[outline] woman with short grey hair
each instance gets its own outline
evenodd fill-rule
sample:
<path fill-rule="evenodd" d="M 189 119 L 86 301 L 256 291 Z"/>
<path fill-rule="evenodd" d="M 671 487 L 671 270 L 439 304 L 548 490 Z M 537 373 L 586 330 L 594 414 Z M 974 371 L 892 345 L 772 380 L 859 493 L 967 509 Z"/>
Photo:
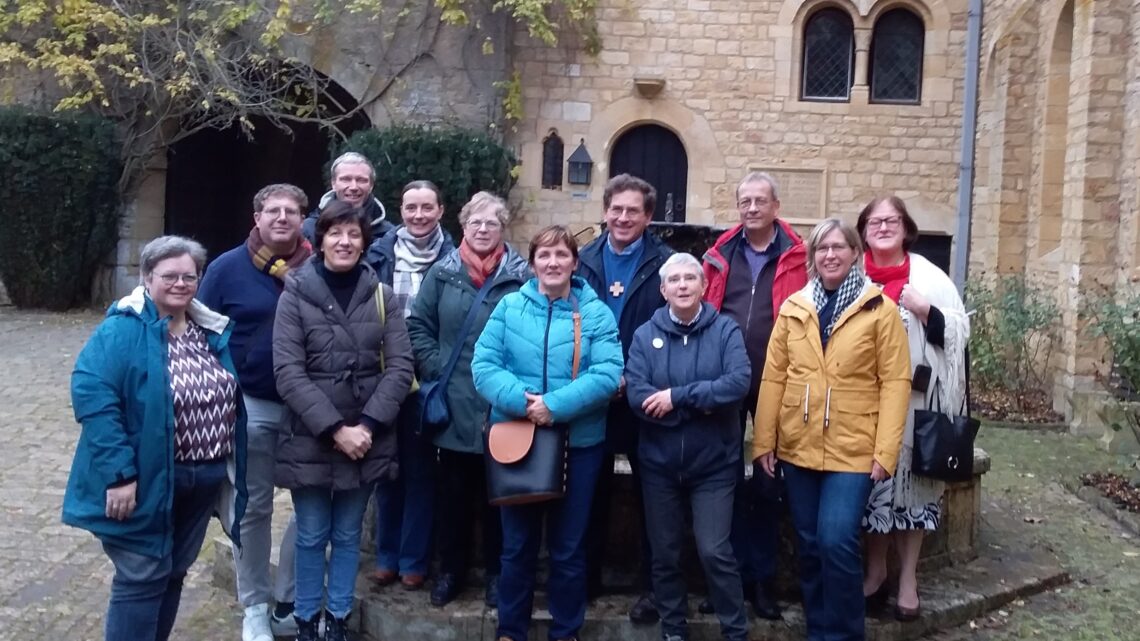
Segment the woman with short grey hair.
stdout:
<path fill-rule="evenodd" d="M 232 322 L 194 299 L 207 254 L 201 244 L 179 236 L 163 236 L 146 244 L 140 254 L 141 285 L 114 305 L 79 355 L 70 383 L 75 417 L 82 427 L 64 500 L 63 522 L 93 532 L 115 568 L 105 626 L 105 641 L 166 641 L 174 624 L 184 578 L 202 546 L 210 516 L 220 504 L 229 514 L 234 544 L 239 543 L 238 526 L 245 508 L 245 414 L 229 346 Z"/>

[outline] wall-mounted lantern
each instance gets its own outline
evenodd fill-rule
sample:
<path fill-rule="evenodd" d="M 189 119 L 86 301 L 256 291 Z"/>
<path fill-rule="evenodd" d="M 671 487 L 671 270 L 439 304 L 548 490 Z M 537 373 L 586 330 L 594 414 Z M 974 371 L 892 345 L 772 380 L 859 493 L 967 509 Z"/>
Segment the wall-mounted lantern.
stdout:
<path fill-rule="evenodd" d="M 580 145 L 575 150 L 568 159 L 568 183 L 576 185 L 589 185 L 591 180 L 593 162 L 584 145 L 584 139 L 581 139 Z"/>

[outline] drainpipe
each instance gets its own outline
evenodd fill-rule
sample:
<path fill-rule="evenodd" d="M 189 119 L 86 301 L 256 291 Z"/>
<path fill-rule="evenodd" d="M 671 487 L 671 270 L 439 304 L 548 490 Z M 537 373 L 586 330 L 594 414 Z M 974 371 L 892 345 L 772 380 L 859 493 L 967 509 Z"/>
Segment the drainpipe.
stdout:
<path fill-rule="evenodd" d="M 964 105 L 957 205 L 957 227 L 952 264 L 952 278 L 961 293 L 964 289 L 967 270 L 975 163 L 975 140 L 976 136 L 980 56 L 981 52 L 982 0 L 969 0 L 968 16 Z"/>

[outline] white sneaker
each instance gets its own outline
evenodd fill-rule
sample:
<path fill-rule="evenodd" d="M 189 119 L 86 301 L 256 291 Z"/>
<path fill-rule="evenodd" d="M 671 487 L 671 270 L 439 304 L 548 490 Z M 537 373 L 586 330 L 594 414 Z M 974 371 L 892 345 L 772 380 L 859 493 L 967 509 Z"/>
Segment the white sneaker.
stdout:
<path fill-rule="evenodd" d="M 243 630 L 242 641 L 274 641 L 270 626 L 269 609 L 269 603 L 263 603 L 250 606 L 244 609 Z"/>

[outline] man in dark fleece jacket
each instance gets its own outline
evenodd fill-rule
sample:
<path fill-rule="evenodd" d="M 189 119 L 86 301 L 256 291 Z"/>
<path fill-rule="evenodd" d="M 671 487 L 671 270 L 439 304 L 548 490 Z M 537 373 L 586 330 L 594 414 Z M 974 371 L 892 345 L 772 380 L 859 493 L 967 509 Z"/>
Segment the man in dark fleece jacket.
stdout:
<path fill-rule="evenodd" d="M 700 262 L 688 254 L 673 254 L 661 268 L 661 289 L 668 303 L 635 332 L 625 372 L 629 405 L 640 419 L 639 457 L 647 528 L 652 549 L 653 590 L 661 617 L 663 639 L 687 639 L 687 592 L 680 562 L 686 513 L 691 511 L 697 552 L 705 572 L 711 599 L 726 641 L 746 641 L 748 632 L 739 568 L 729 539 L 738 471 L 742 464 L 742 442 L 737 429 L 742 400 L 748 392 L 751 370 L 738 323 L 701 300 L 706 284 Z"/>
<path fill-rule="evenodd" d="M 300 229 L 307 199 L 303 191 L 290 184 L 272 184 L 260 190 L 253 199 L 255 225 L 246 241 L 215 259 L 204 276 L 198 292 L 199 300 L 214 310 L 231 318 L 235 322 L 230 344 L 248 418 L 247 483 L 249 493 L 248 506 L 241 524 L 243 551 L 234 555 L 239 600 L 244 608 L 243 641 L 272 641 L 274 632 L 285 637 L 297 634 L 291 611 L 294 584 L 292 556 L 294 528 L 292 522 L 286 531 L 275 589 L 270 586 L 271 529 L 277 435 L 287 419 L 287 411 L 278 394 L 274 377 L 272 351 L 274 317 L 286 274 L 311 256 L 311 245 L 301 237 Z M 277 602 L 271 631 L 269 603 Z"/>
<path fill-rule="evenodd" d="M 779 219 L 780 205 L 776 181 L 764 172 L 751 172 L 737 186 L 737 206 L 741 223 L 723 234 L 704 256 L 704 272 L 709 285 L 704 298 L 722 313 L 734 319 L 741 327 L 752 368 L 752 382 L 744 406 L 745 412 L 754 412 L 769 339 L 780 307 L 789 296 L 807 284 L 806 247 L 789 225 Z M 782 508 L 778 483 L 763 474 L 754 474 L 752 486 L 744 483 L 743 464 L 739 474 L 733 530 L 733 544 L 741 569 L 745 592 L 758 616 L 768 619 L 780 619 L 779 608 L 771 593 L 779 545 L 779 521 Z M 742 412 L 740 418 L 740 432 L 743 439 L 746 415 Z M 700 609 L 707 612 L 711 604 L 706 601 Z"/>

